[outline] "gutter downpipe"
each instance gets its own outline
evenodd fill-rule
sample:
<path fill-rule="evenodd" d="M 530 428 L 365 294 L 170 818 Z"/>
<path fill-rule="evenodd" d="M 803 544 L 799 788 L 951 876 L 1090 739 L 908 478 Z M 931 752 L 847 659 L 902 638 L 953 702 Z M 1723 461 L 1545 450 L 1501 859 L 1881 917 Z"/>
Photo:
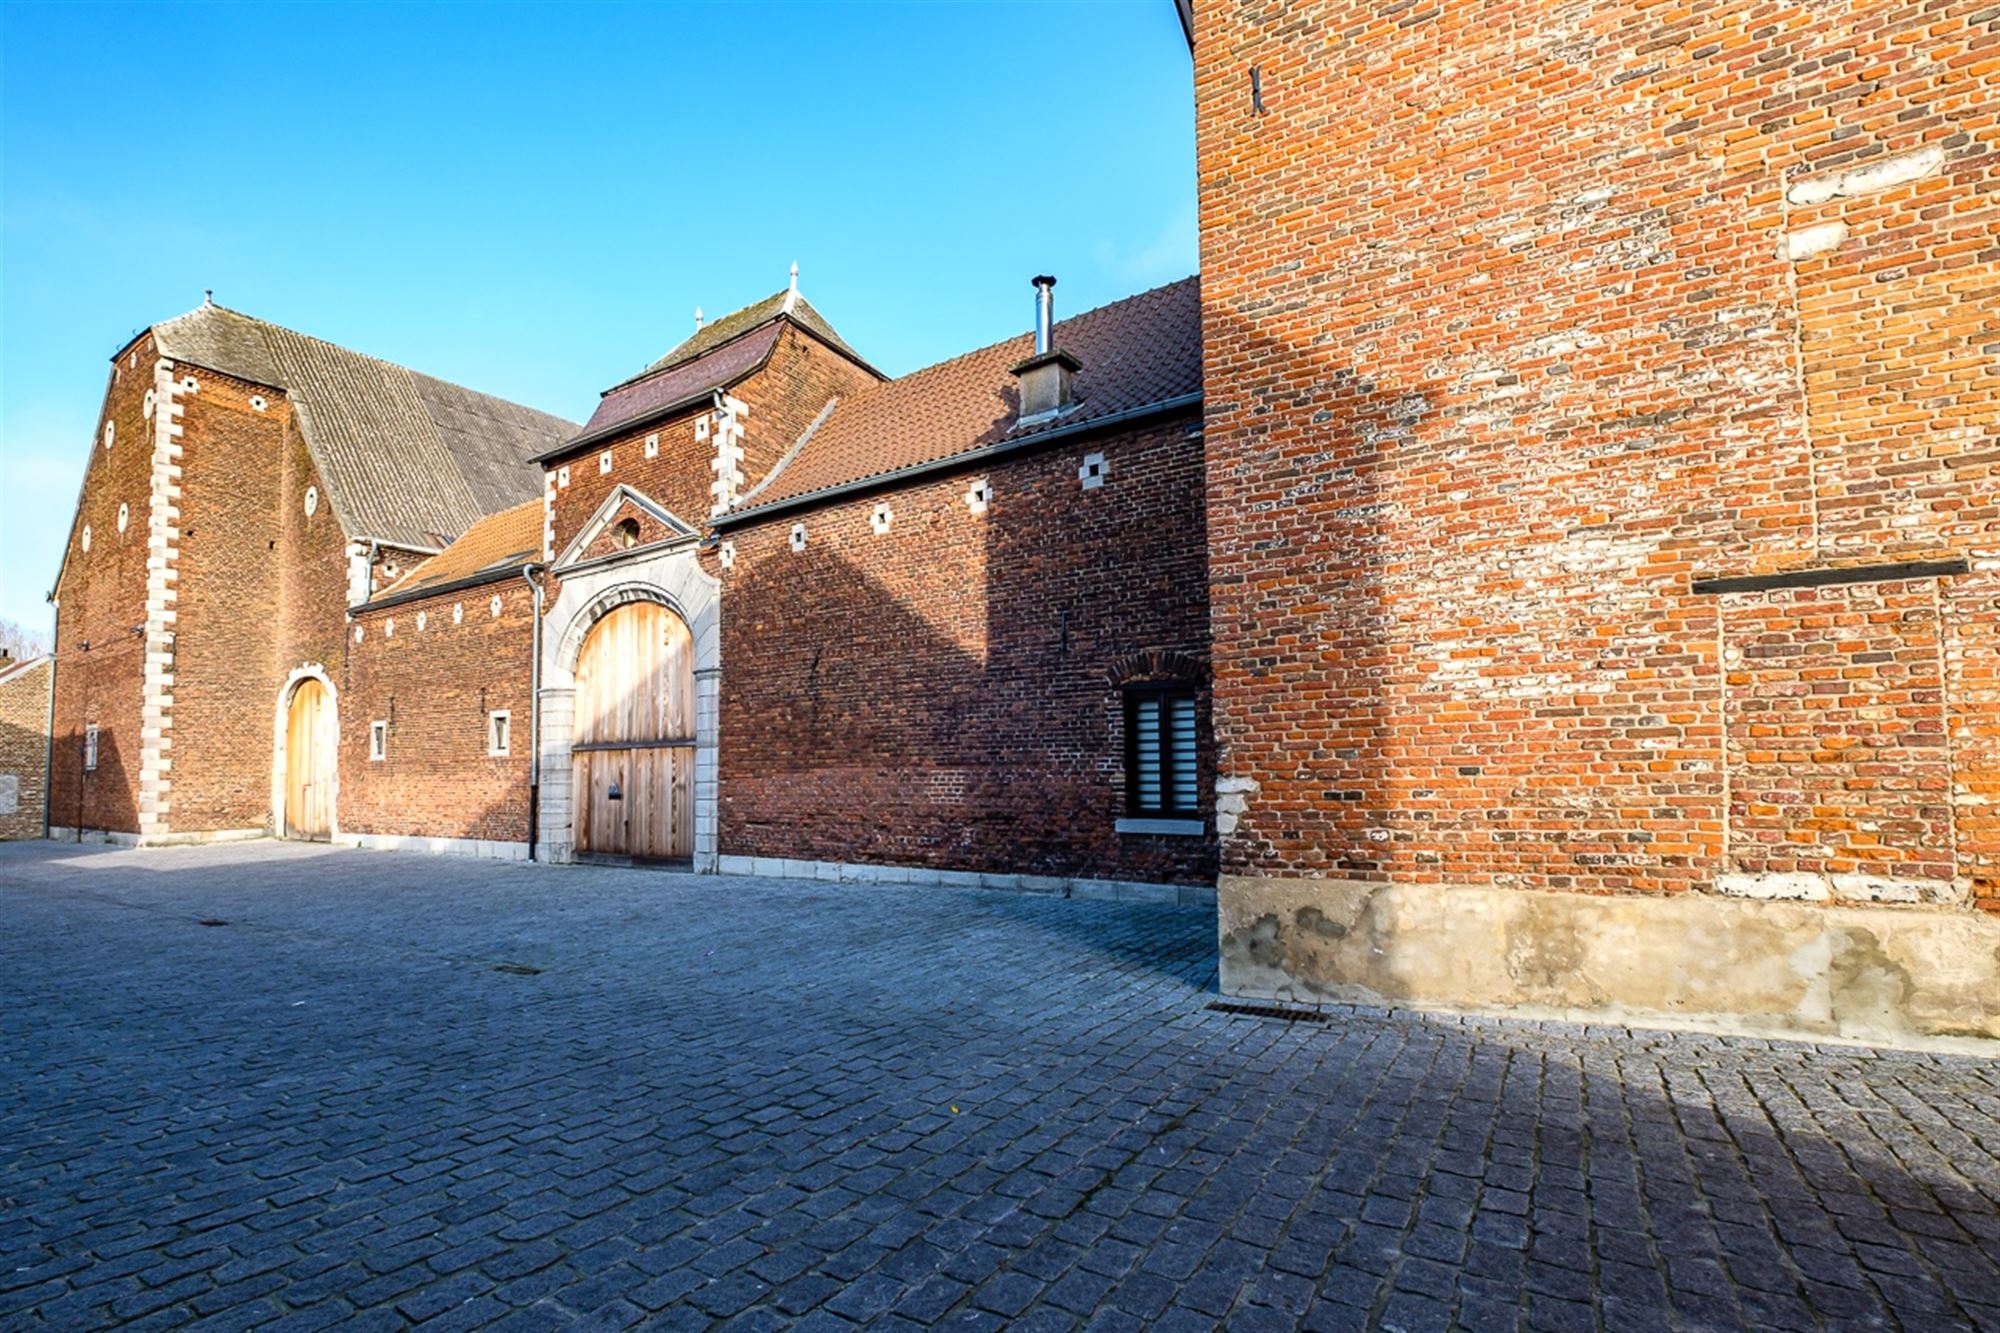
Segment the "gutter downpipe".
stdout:
<path fill-rule="evenodd" d="M 539 810 L 540 744 L 539 742 L 540 691 L 544 586 L 534 577 L 538 566 L 531 563 L 523 567 L 522 576 L 533 591 L 530 720 L 530 746 L 528 860 L 537 861 Z"/>

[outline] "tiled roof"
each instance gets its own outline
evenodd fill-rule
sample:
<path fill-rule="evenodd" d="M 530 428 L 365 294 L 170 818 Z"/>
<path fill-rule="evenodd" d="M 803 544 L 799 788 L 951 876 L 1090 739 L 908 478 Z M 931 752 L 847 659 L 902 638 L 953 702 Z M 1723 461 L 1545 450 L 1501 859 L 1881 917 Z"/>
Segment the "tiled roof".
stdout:
<path fill-rule="evenodd" d="M 6 684 L 27 675 L 52 660 L 45 655 L 40 657 L 10 662 L 0 668 L 0 684 Z"/>
<path fill-rule="evenodd" d="M 288 393 L 337 517 L 350 536 L 422 548 L 442 547 L 484 515 L 539 494 L 542 482 L 535 456 L 576 431 L 575 425 L 552 415 L 442 381 L 216 305 L 206 305 L 152 329 L 161 355 L 281 389 Z"/>
<path fill-rule="evenodd" d="M 543 535 L 543 501 L 539 498 L 507 508 L 478 520 L 444 550 L 377 594 L 378 598 L 417 592 L 487 573 L 515 569 L 540 558 Z"/>
<path fill-rule="evenodd" d="M 1082 363 L 1073 381 L 1074 405 L 1053 420 L 1017 430 L 1018 384 L 1010 369 L 1032 355 L 1032 334 L 1025 334 L 884 383 L 840 404 L 768 482 L 747 496 L 744 511 L 999 444 L 1201 392 L 1201 340 L 1198 278 L 1192 277 L 1062 320 L 1054 328 L 1053 344 Z"/>

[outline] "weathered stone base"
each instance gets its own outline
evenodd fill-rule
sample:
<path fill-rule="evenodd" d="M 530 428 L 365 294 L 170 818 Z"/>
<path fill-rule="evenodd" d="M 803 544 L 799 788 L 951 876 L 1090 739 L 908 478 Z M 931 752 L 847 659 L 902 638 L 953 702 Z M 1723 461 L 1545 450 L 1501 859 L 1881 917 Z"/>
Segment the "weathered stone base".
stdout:
<path fill-rule="evenodd" d="M 946 870 L 919 867 L 724 855 L 720 856 L 718 868 L 721 874 L 839 881 L 874 884 L 920 885 L 1034 893 L 1081 899 L 1132 901 L 1184 906 L 1214 906 L 1217 892 L 1209 886 Z"/>
<path fill-rule="evenodd" d="M 441 837 L 339 833 L 331 840 L 336 845 L 372 850 L 414 852 L 502 860 L 525 861 L 529 859 L 527 842 L 523 841 L 503 841 Z"/>
<path fill-rule="evenodd" d="M 53 841 L 129 847 L 154 847 L 196 845 L 254 840 L 271 837 L 268 828 L 231 829 L 181 833 L 142 833 L 86 829 L 52 825 L 48 832 L 48 840 Z"/>
<path fill-rule="evenodd" d="M 1939 1037 L 2000 1039 L 2000 919 L 1970 912 L 1746 901 L 1702 895 L 1612 896 L 1328 880 L 1293 880 L 1224 876 L 1219 887 L 1220 978 L 1225 994 L 1309 1001 L 1390 1002 L 1422 1007 L 1845 1039 L 1890 1044 Z"/>

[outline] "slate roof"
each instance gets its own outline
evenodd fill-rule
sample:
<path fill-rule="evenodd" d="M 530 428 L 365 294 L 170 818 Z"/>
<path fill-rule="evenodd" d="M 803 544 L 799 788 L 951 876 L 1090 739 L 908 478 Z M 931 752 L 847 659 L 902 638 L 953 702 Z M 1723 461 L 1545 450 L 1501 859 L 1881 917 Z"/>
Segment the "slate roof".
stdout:
<path fill-rule="evenodd" d="M 782 314 L 786 314 L 847 355 L 858 361 L 864 360 L 840 336 L 808 300 L 787 289 L 725 316 L 707 322 L 694 334 L 647 367 L 647 374 L 684 362 L 715 348 Z"/>
<path fill-rule="evenodd" d="M 455 541 L 370 600 L 377 600 L 433 589 L 481 575 L 509 572 L 541 558 L 544 518 L 543 501 L 539 498 L 506 508 L 476 521 Z"/>
<path fill-rule="evenodd" d="M 574 422 L 450 383 L 209 303 L 152 329 L 160 355 L 286 391 L 341 525 L 350 537 L 426 549 L 444 547 L 482 516 L 540 494 L 543 477 L 534 457 L 577 431 Z"/>
<path fill-rule="evenodd" d="M 574 444 L 712 390 L 729 387 L 765 364 L 783 329 L 775 320 L 752 333 L 669 368 L 626 382 L 605 392 Z"/>
<path fill-rule="evenodd" d="M 622 426 L 711 391 L 729 387 L 765 365 L 781 334 L 781 319 L 790 318 L 863 366 L 868 364 L 805 298 L 787 289 L 706 324 L 699 331 L 640 373 L 606 390 L 591 417 L 579 434 L 543 456 L 547 460 L 612 432 Z"/>
<path fill-rule="evenodd" d="M 1082 363 L 1073 380 L 1074 405 L 1051 421 L 1017 429 L 1018 382 L 1010 370 L 1033 354 L 1033 334 L 1027 333 L 884 383 L 840 403 L 769 480 L 748 494 L 739 514 L 836 487 L 1133 410 L 1201 393 L 1200 280 L 1190 277 L 1056 323 L 1052 343 Z"/>

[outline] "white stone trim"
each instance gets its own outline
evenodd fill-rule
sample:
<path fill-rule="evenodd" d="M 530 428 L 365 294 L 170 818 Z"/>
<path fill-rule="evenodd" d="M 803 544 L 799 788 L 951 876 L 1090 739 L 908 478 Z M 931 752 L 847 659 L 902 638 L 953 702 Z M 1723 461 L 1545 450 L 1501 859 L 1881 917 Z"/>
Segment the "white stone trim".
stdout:
<path fill-rule="evenodd" d="M 173 361 L 162 357 L 155 363 L 153 448 L 148 505 L 143 685 L 138 778 L 138 831 L 141 838 L 162 836 L 170 833 L 173 663 L 172 636 L 175 628 L 180 527 L 181 468 L 184 404 L 179 401 L 183 389 L 172 379 Z"/>
<path fill-rule="evenodd" d="M 882 885 L 977 889 L 1090 900 L 1139 902 L 1175 906 L 1215 906 L 1216 892 L 1214 886 L 933 869 L 929 867 L 755 857 L 726 854 L 718 857 L 717 871 L 722 874 L 771 878 L 806 879 Z"/>
<path fill-rule="evenodd" d="M 714 414 L 714 454 L 710 466 L 717 476 L 711 487 L 713 499 L 712 514 L 727 513 L 740 497 L 745 477 L 741 466 L 745 456 L 742 440 L 745 432 L 743 421 L 750 413 L 749 405 L 731 395 L 724 394 L 722 408 Z M 705 416 L 697 419 L 697 440 L 702 438 L 701 423 L 706 420 Z"/>
<path fill-rule="evenodd" d="M 334 845 L 374 851 L 406 852 L 460 856 L 491 860 L 528 861 L 528 844 L 524 841 L 511 841 L 406 835 L 347 833 L 334 836 Z"/>
<path fill-rule="evenodd" d="M 1201 837 L 1206 833 L 1206 822 L 1198 818 L 1152 817 L 1121 817 L 1116 820 L 1115 829 L 1118 834 Z"/>
<path fill-rule="evenodd" d="M 583 562 L 588 549 L 606 529 L 613 517 L 628 504 L 667 527 L 673 535 L 660 542 L 646 543 L 650 546 L 693 539 L 698 536 L 697 530 L 662 505 L 628 484 L 619 483 L 597 508 L 564 549 L 561 555 L 551 562 L 551 567 L 559 572 Z"/>
<path fill-rule="evenodd" d="M 332 766 L 334 790 L 329 797 L 329 837 L 336 839 L 340 836 L 338 803 L 340 782 L 338 690 L 324 664 L 314 662 L 300 665 L 290 672 L 277 694 L 274 717 L 271 792 L 271 821 L 265 832 L 267 836 L 283 837 L 288 754 L 287 741 L 288 713 L 292 694 L 304 679 L 317 679 L 327 691 L 332 730 L 329 742 L 333 745 L 335 760 Z"/>
<path fill-rule="evenodd" d="M 237 842 L 269 839 L 269 830 L 262 828 L 233 829 L 174 834 L 144 835 L 129 832 L 92 829 L 79 830 L 74 827 L 51 825 L 47 840 L 95 845 L 108 845 L 129 848 L 152 848 Z"/>
<path fill-rule="evenodd" d="M 538 763 L 540 775 L 538 857 L 553 862 L 569 862 L 575 855 L 571 836 L 573 770 L 570 749 L 575 703 L 575 672 L 587 632 L 616 607 L 643 600 L 667 606 L 689 626 L 695 650 L 696 738 L 694 789 L 694 868 L 697 873 L 714 873 L 718 849 L 720 629 L 720 582 L 702 569 L 693 549 L 682 545 L 641 550 L 613 566 L 587 565 L 563 575 L 555 601 L 548 608 L 543 639 Z"/>

